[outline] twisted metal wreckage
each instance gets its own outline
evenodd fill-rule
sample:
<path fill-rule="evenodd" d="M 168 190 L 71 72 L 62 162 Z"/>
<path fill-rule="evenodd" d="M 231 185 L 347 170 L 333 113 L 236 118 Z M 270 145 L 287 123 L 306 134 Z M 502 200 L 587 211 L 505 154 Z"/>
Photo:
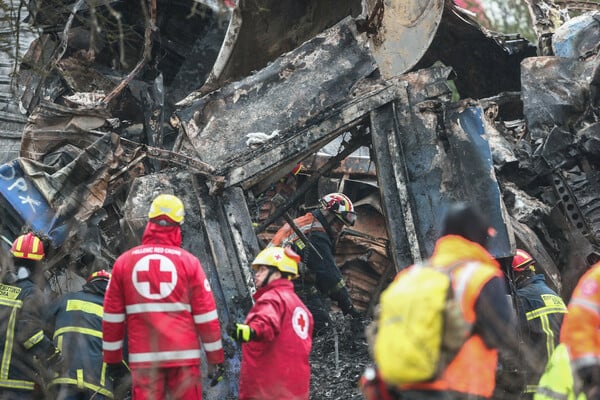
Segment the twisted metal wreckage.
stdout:
<path fill-rule="evenodd" d="M 564 11 L 545 1 L 528 1 L 539 41 L 535 46 L 518 35 L 495 34 L 480 26 L 470 13 L 445 0 L 400 2 L 330 0 L 318 2 L 271 1 L 266 9 L 263 2 L 167 1 L 128 2 L 102 1 L 91 7 L 84 0 L 49 8 L 51 1 L 31 0 L 28 11 L 18 6 L 1 8 L 0 18 L 14 22 L 0 34 L 10 52 L 1 53 L 0 141 L 0 191 L 3 250 L 26 227 L 45 237 L 48 243 L 47 276 L 51 292 L 77 291 L 90 270 L 109 266 L 121 251 L 137 243 L 146 221 L 146 208 L 155 194 L 168 190 L 182 197 L 186 206 L 184 246 L 200 258 L 211 280 L 223 325 L 242 318 L 251 301 L 252 281 L 248 263 L 289 212 L 294 215 L 316 204 L 319 195 L 340 189 L 354 199 L 359 216 L 357 225 L 342 235 L 336 257 L 357 307 L 370 315 L 380 293 L 397 270 L 430 255 L 446 202 L 458 199 L 476 201 L 491 219 L 497 232 L 490 249 L 506 268 L 517 245 L 531 252 L 553 285 L 566 297 L 580 273 L 600 257 L 600 132 L 597 84 L 599 23 L 596 10 L 568 20 Z M 288 174 L 300 161 L 304 168 L 298 176 Z M 149 16 L 143 26 L 139 15 Z"/>

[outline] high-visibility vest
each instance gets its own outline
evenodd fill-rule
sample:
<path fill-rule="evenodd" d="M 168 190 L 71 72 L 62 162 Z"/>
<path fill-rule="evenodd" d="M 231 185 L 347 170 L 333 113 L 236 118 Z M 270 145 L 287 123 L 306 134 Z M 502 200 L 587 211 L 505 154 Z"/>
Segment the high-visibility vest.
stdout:
<path fill-rule="evenodd" d="M 563 344 L 559 344 L 555 349 L 542 375 L 538 384 L 537 390 L 533 398 L 535 400 L 586 400 L 586 395 L 582 392 L 576 395 L 575 391 L 574 378 L 571 366 L 570 359 L 567 347 Z"/>

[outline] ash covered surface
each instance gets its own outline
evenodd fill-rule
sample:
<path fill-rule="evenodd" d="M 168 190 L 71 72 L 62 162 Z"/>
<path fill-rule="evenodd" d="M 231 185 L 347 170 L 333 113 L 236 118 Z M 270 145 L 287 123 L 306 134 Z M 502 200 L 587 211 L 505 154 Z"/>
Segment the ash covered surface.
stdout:
<path fill-rule="evenodd" d="M 311 383 L 310 400 L 332 399 L 341 400 L 364 399 L 358 388 L 358 381 L 365 368 L 369 363 L 369 354 L 364 329 L 371 320 L 355 321 L 348 317 L 344 317 L 341 312 L 332 312 L 331 315 L 337 335 L 333 331 L 313 337 L 313 348 L 310 356 L 311 372 Z M 336 350 L 336 335 L 337 337 L 337 353 Z"/>

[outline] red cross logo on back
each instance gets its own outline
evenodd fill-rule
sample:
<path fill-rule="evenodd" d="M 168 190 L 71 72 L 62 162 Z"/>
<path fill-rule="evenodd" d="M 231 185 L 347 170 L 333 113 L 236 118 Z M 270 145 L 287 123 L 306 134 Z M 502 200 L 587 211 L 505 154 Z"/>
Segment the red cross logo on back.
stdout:
<path fill-rule="evenodd" d="M 149 254 L 136 262 L 132 271 L 132 282 L 137 292 L 145 298 L 154 299 L 161 299 L 170 295 L 176 286 L 178 278 L 177 271 L 171 259 L 161 254 Z"/>
<path fill-rule="evenodd" d="M 160 270 L 160 259 L 149 259 L 149 271 L 137 271 L 137 281 L 141 283 L 142 282 L 148 282 L 149 286 L 149 290 L 150 294 L 160 294 L 160 284 L 163 282 L 172 282 L 172 272 L 168 271 L 164 272 Z"/>

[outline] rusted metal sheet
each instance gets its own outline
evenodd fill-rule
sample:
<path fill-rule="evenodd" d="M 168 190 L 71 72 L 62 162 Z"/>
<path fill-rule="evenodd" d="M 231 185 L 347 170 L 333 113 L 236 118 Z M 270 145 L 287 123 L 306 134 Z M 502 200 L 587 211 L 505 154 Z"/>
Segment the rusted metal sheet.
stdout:
<path fill-rule="evenodd" d="M 366 0 L 365 12 L 374 19 L 372 29 L 377 32 L 368 36 L 372 46 L 372 51 L 381 72 L 386 79 L 405 73 L 415 66 L 426 52 L 435 36 L 443 15 L 445 0 L 397 1 L 384 1 Z"/>

